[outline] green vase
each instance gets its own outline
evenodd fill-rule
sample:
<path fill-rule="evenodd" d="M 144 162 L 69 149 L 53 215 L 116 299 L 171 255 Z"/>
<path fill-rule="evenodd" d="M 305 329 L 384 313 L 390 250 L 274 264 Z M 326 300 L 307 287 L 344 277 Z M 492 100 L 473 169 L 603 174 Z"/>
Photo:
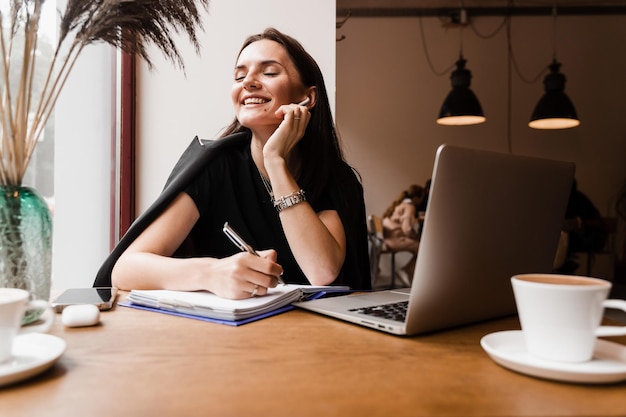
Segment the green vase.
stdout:
<path fill-rule="evenodd" d="M 33 188 L 22 186 L 0 186 L 0 287 L 7 287 L 24 289 L 31 294 L 31 299 L 39 299 L 48 300 L 50 296 L 51 278 L 52 222 L 50 211 L 45 201 Z M 29 324 L 39 319 L 41 311 L 28 311 L 22 324 Z"/>

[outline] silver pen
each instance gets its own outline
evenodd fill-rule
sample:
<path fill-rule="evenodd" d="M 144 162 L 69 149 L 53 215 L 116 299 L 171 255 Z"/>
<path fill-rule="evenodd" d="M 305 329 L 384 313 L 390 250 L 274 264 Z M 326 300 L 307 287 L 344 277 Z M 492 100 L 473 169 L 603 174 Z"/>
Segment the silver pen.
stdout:
<path fill-rule="evenodd" d="M 223 231 L 226 236 L 243 252 L 247 252 L 260 258 L 260 256 L 251 245 L 248 244 L 226 221 L 223 227 Z M 285 285 L 285 283 L 282 278 L 282 276 L 277 276 L 278 283 Z"/>

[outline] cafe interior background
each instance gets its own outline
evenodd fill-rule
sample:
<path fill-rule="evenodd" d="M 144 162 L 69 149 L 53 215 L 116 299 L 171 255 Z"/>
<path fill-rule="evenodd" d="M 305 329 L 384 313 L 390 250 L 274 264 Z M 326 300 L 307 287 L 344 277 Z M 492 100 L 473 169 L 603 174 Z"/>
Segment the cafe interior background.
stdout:
<path fill-rule="evenodd" d="M 297 0 L 232 1 L 213 0 L 201 39 L 202 50 L 199 58 L 189 46 L 184 73 L 156 55 L 152 72 L 141 62 L 137 68 L 136 161 L 136 216 L 146 209 L 158 194 L 173 164 L 194 135 L 212 139 L 233 118 L 229 94 L 234 60 L 244 37 L 272 25 L 298 38 L 320 64 L 326 80 L 347 159 L 360 173 L 364 186 L 367 212 L 380 215 L 397 194 L 411 184 L 423 185 L 431 176 L 436 148 L 443 143 L 575 162 L 579 189 L 589 196 L 603 216 L 615 217 L 614 201 L 626 180 L 626 129 L 621 112 L 625 110 L 626 74 L 626 2 L 583 1 L 433 1 Z M 562 64 L 560 71 L 566 78 L 565 91 L 574 104 L 580 120 L 579 127 L 560 130 L 537 130 L 527 126 L 532 112 L 544 92 L 543 79 L 554 58 Z M 471 87 L 481 104 L 487 121 L 472 126 L 445 126 L 435 123 L 443 101 L 451 89 L 450 75 L 461 54 L 472 74 Z M 98 265 L 105 256 L 101 247 L 82 270 L 70 262 L 64 267 L 57 260 L 52 284 L 59 288 L 90 285 Z M 593 275 L 609 278 L 614 276 L 609 255 L 597 257 Z M 622 255 L 624 226 L 621 221 L 616 238 L 616 251 Z M 76 222 L 57 199 L 57 215 Z M 59 243 L 61 238 L 55 236 L 55 253 L 76 251 Z M 77 83 L 76 95 L 85 90 Z M 474 219 L 488 225 L 490 219 Z M 55 178 L 55 189 L 62 180 Z"/>
<path fill-rule="evenodd" d="M 351 159 L 364 177 L 367 211 L 380 214 L 401 190 L 414 183 L 423 185 L 430 175 L 436 148 L 442 143 L 576 162 L 577 187 L 592 200 L 602 216 L 615 217 L 615 197 L 626 181 L 626 130 L 619 114 L 625 110 L 626 84 L 623 77 L 626 63 L 624 2 L 540 1 L 464 1 L 467 8 L 466 24 L 460 24 L 459 1 L 397 2 L 449 8 L 446 12 L 424 9 L 415 12 L 416 16 L 400 16 L 405 10 L 398 13 L 377 9 L 378 17 L 356 11 L 350 16 L 349 7 L 338 9 L 338 18 L 348 18 L 338 31 L 337 56 L 337 123 L 348 148 Z M 560 130 L 539 130 L 528 127 L 532 111 L 544 93 L 543 78 L 554 59 L 561 63 L 561 73 L 566 76 L 565 92 L 573 103 L 580 119 L 579 127 Z M 451 89 L 450 75 L 461 52 L 471 73 L 471 88 L 482 105 L 486 122 L 471 126 L 443 126 L 436 123 L 443 101 Z M 613 279 L 615 258 L 606 253 L 593 255 L 591 274 Z M 623 254 L 623 222 L 614 242 L 618 253 Z M 587 256 L 581 253 L 579 273 L 587 273 Z M 510 18 L 494 14 L 515 3 Z M 601 9 L 600 5 L 621 5 L 621 9 Z M 489 219 L 475 219 L 488 227 Z"/>

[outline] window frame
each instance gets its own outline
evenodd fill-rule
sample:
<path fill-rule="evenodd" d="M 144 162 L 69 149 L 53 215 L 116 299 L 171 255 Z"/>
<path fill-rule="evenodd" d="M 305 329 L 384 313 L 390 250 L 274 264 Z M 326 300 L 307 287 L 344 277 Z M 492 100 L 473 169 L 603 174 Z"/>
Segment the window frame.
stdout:
<path fill-rule="evenodd" d="M 135 206 L 136 178 L 135 164 L 136 136 L 135 122 L 136 110 L 136 57 L 126 52 L 121 52 L 120 89 L 120 135 L 118 168 L 119 172 L 119 206 L 118 210 L 119 223 L 112 218 L 112 227 L 111 250 L 115 245 L 120 237 L 124 235 L 134 220 L 136 211 Z M 115 217 L 115 210 L 112 210 L 112 216 Z"/>

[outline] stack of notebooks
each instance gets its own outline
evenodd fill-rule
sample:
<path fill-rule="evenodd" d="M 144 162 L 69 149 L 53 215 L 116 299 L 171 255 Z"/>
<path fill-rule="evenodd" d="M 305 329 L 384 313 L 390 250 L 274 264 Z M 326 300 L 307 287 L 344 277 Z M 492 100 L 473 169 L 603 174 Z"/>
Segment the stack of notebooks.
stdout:
<path fill-rule="evenodd" d="M 238 300 L 225 299 L 206 291 L 187 292 L 183 291 L 159 290 L 131 290 L 125 301 L 119 305 L 170 314 L 212 322 L 237 326 L 294 309 L 291 303 L 308 299 L 319 298 L 329 293 L 344 293 L 350 290 L 348 286 L 317 286 L 288 284 L 269 289 L 267 295 Z"/>

